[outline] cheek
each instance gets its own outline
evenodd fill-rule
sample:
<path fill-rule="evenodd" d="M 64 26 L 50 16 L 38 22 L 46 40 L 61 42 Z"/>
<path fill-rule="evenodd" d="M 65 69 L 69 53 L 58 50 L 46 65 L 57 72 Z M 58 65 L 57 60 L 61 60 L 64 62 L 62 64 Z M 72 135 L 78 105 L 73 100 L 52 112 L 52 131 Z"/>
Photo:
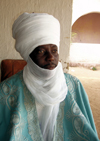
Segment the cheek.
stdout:
<path fill-rule="evenodd" d="M 55 61 L 54 61 L 56 65 L 58 65 L 59 59 L 59 55 L 55 57 Z"/>
<path fill-rule="evenodd" d="M 59 55 L 57 55 L 56 60 L 58 63 L 59 59 Z"/>
<path fill-rule="evenodd" d="M 35 61 L 34 61 L 38 66 L 42 67 L 45 63 L 44 58 L 40 57 L 35 58 Z"/>

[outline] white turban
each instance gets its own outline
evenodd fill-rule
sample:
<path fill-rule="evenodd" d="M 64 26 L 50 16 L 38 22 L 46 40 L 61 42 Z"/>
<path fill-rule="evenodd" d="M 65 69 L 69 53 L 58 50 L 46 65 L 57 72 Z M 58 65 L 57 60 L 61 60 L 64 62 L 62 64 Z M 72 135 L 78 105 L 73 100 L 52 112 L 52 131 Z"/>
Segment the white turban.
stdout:
<path fill-rule="evenodd" d="M 58 20 L 51 15 L 43 13 L 30 13 L 32 14 L 27 13 L 23 13 L 23 14 L 19 16 L 15 22 L 14 22 L 12 30 L 13 34 L 13 38 L 17 40 L 16 41 L 15 47 L 16 49 L 24 59 L 25 60 L 27 61 L 29 54 L 37 47 L 41 45 L 48 44 L 53 44 L 57 45 L 59 51 L 60 34 L 60 25 Z"/>

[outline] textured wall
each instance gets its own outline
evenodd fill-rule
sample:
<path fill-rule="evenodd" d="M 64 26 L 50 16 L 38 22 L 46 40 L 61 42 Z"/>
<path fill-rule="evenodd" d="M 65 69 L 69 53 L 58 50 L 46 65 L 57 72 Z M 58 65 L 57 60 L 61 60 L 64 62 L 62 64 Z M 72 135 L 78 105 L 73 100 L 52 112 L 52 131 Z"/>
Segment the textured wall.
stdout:
<path fill-rule="evenodd" d="M 13 58 L 14 59 L 19 59 L 21 58 L 14 48 L 14 44 L 15 42 L 13 38 L 12 37 L 12 25 L 14 21 L 18 16 L 24 12 L 45 12 L 53 15 L 60 21 L 61 25 L 61 36 L 60 55 L 60 60 L 62 60 L 62 62 L 68 61 L 69 52 L 70 42 L 70 34 L 71 22 L 72 4 L 72 0 L 51 0 L 8 0 L 0 0 L 0 28 L 1 26 L 0 33 L 0 61 L 3 59 Z"/>

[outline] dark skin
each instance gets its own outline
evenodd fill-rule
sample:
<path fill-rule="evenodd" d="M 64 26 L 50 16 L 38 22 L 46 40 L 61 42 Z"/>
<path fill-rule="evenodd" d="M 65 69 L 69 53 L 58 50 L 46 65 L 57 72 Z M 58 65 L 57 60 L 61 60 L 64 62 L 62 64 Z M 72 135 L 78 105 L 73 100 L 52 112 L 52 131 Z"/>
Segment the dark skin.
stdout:
<path fill-rule="evenodd" d="M 58 50 L 57 46 L 53 44 L 45 44 L 47 45 L 43 45 L 39 46 L 32 51 L 30 55 L 31 59 L 40 67 L 46 69 L 53 70 L 58 64 L 59 57 Z"/>

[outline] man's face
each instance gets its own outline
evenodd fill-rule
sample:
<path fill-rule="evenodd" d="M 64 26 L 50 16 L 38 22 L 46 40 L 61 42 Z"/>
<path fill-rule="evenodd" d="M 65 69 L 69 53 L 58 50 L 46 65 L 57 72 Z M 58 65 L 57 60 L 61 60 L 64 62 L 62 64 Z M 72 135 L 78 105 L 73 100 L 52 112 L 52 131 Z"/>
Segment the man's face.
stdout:
<path fill-rule="evenodd" d="M 47 45 L 43 45 L 39 46 L 33 50 L 31 54 L 30 55 L 31 59 L 40 67 L 46 69 L 52 70 L 53 69 L 57 66 L 59 58 L 58 49 L 56 45 L 52 44 L 45 44 Z"/>

